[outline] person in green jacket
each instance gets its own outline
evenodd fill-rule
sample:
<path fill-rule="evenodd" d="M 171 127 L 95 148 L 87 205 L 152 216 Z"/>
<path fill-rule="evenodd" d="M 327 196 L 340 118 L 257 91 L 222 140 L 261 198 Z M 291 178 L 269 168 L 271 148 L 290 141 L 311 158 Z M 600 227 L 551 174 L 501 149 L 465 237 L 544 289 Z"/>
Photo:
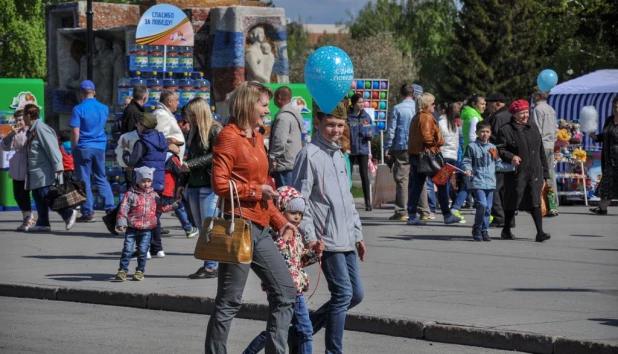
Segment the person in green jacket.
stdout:
<path fill-rule="evenodd" d="M 485 110 L 486 104 L 485 98 L 476 94 L 474 94 L 467 98 L 460 114 L 460 118 L 462 122 L 463 138 L 464 142 L 463 147 L 463 153 L 465 154 L 468 145 L 476 140 L 476 126 L 478 122 L 483 121 L 482 115 Z M 465 222 L 459 210 L 462 207 L 468 196 L 467 184 L 463 183 L 457 196 L 451 208 L 451 213 L 461 218 L 463 222 Z"/>

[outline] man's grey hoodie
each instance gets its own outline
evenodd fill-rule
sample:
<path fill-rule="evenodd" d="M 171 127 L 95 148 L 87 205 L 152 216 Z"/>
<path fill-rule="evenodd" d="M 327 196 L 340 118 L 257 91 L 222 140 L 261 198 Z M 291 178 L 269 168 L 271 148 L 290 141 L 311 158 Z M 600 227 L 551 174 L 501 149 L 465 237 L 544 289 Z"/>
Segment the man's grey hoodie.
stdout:
<path fill-rule="evenodd" d="M 293 169 L 295 160 L 302 147 L 302 140 L 301 135 L 302 131 L 303 119 L 298 109 L 293 106 L 291 102 L 282 107 L 276 115 L 273 123 L 271 129 L 268 155 L 270 159 L 276 161 L 276 166 L 273 170 L 278 172 L 283 171 L 289 171 Z"/>
<path fill-rule="evenodd" d="M 325 250 L 331 252 L 344 252 L 356 250 L 356 242 L 363 241 L 362 226 L 349 187 L 349 178 L 347 174 L 345 160 L 338 144 L 329 142 L 318 133 L 314 135 L 312 142 L 304 147 L 299 153 L 294 166 L 292 181 L 292 186 L 299 191 L 308 202 L 300 229 L 307 242 L 317 241 L 320 236 L 325 244 Z"/>

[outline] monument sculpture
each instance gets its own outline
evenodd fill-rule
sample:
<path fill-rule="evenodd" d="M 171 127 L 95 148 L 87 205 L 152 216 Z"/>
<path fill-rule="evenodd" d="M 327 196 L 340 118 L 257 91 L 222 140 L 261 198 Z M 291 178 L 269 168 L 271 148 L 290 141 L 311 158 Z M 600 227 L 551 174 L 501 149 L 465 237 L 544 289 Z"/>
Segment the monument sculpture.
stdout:
<path fill-rule="evenodd" d="M 118 88 L 117 84 L 122 77 L 124 77 L 126 70 L 126 58 L 124 52 L 124 44 L 119 41 L 115 41 L 113 44 L 114 66 L 113 67 L 114 72 L 112 81 L 113 89 L 112 101 L 115 101 L 118 96 Z M 122 104 L 122 102 L 118 102 L 118 104 Z"/>
<path fill-rule="evenodd" d="M 112 104 L 113 85 L 114 71 L 115 57 L 114 53 L 109 45 L 108 41 L 100 37 L 95 37 L 95 46 L 96 50 L 93 65 L 93 80 L 97 89 L 97 99 L 102 103 L 108 105 Z"/>
<path fill-rule="evenodd" d="M 257 81 L 263 83 L 270 83 L 274 64 L 275 62 L 275 56 L 272 51 L 272 48 L 266 37 L 264 29 L 262 26 L 257 26 L 250 30 L 247 36 L 247 41 L 249 45 L 245 52 L 246 81 Z"/>

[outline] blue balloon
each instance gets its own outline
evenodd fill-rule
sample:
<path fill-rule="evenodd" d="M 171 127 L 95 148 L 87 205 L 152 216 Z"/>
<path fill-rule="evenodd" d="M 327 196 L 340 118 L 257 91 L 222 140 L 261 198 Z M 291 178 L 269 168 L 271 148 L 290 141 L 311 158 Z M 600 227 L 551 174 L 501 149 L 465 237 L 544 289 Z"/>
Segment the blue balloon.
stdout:
<path fill-rule="evenodd" d="M 537 85 L 540 91 L 549 91 L 557 85 L 558 80 L 558 76 L 556 72 L 550 69 L 546 69 L 539 73 L 537 80 Z"/>
<path fill-rule="evenodd" d="M 385 128 L 385 123 L 383 122 L 379 122 L 378 127 L 380 130 L 384 130 Z"/>
<path fill-rule="evenodd" d="M 348 55 L 338 47 L 328 46 L 317 49 L 308 59 L 304 71 L 305 83 L 310 93 L 322 111 L 328 113 L 332 111 L 337 106 L 348 91 L 354 78 L 354 74 L 353 65 Z M 360 80 L 356 83 L 359 84 Z"/>

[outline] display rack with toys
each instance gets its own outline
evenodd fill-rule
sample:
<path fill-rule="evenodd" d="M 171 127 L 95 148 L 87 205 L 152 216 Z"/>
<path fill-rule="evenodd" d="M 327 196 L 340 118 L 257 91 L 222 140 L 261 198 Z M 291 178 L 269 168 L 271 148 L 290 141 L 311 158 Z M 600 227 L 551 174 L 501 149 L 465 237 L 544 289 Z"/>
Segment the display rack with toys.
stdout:
<path fill-rule="evenodd" d="M 560 164 L 568 164 L 567 168 L 561 168 L 556 173 L 557 184 L 560 186 L 557 195 L 565 197 L 583 196 L 585 204 L 588 205 L 588 195 L 587 188 L 590 184 L 589 178 L 587 177 L 584 164 L 587 158 L 587 153 L 582 147 L 582 134 L 580 131 L 580 125 L 575 121 L 567 122 L 564 118 L 557 121 L 557 138 L 554 149 L 554 157 L 556 168 Z"/>
<path fill-rule="evenodd" d="M 362 96 L 364 100 L 365 108 L 373 110 L 374 114 L 372 123 L 380 130 L 384 130 L 387 126 L 389 89 L 389 79 L 364 79 L 360 78 L 353 80 L 350 90 L 348 93 L 348 98 L 352 97 L 354 94 L 358 94 Z"/>

